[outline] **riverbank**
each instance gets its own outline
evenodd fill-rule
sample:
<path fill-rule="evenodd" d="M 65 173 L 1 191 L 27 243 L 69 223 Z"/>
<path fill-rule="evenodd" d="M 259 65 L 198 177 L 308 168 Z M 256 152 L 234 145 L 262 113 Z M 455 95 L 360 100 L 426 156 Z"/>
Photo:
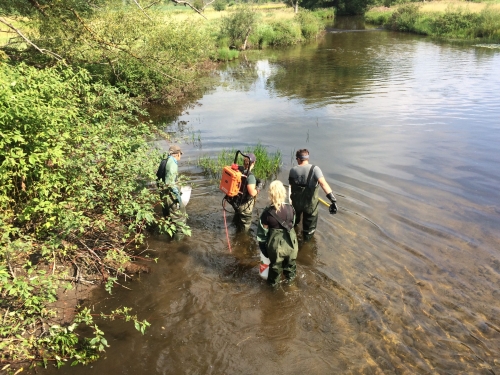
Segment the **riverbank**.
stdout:
<path fill-rule="evenodd" d="M 95 319 L 121 318 L 132 321 L 142 334 L 149 323 L 134 316 L 129 308 L 121 308 L 106 315 L 92 315 L 88 309 L 72 310 L 68 291 L 84 284 L 88 288 L 102 284 L 109 292 L 134 272 L 127 265 L 136 258 L 135 250 L 143 246 L 150 231 L 163 234 L 177 229 L 189 234 L 189 229 L 163 218 L 154 211 L 159 196 L 146 183 L 153 180 L 161 152 L 151 149 L 151 141 L 163 137 L 169 139 L 162 126 L 153 124 L 141 106 L 146 102 L 178 103 L 203 88 L 202 78 L 212 69 L 219 48 L 237 51 L 244 49 L 291 45 L 315 38 L 321 33 L 321 13 L 301 12 L 297 15 L 268 17 L 243 8 L 228 13 L 222 21 L 203 23 L 202 19 L 178 20 L 159 11 L 148 11 L 147 17 L 136 8 L 104 9 L 97 15 L 91 8 L 84 17 L 74 10 L 54 7 L 43 11 L 53 17 L 42 17 L 35 12 L 15 24 L 6 19 L 3 28 L 11 26 L 9 36 L 1 47 L 0 84 L 1 141 L 0 190 L 1 219 L 0 224 L 0 314 L 3 318 L 0 334 L 0 363 L 4 369 L 51 363 L 60 366 L 67 362 L 86 364 L 97 359 L 108 344 Z M 28 38 L 38 32 L 36 44 Z M 76 332 L 88 326 L 84 334 Z"/>
<path fill-rule="evenodd" d="M 439 38 L 486 43 L 500 43 L 500 4 L 449 2 L 431 2 L 429 3 L 409 3 L 396 6 L 371 8 L 365 15 L 365 21 L 372 24 L 381 25 L 390 30 L 415 33 Z"/>

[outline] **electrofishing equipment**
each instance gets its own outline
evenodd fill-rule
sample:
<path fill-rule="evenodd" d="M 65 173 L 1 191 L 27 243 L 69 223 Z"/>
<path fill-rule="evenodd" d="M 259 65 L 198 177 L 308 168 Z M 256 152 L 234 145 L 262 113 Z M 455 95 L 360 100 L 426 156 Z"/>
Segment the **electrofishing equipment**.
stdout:
<path fill-rule="evenodd" d="M 230 253 L 231 251 L 231 246 L 229 241 L 228 230 L 226 220 L 226 210 L 225 203 L 228 202 L 233 208 L 235 210 L 242 204 L 245 196 L 245 192 L 247 184 L 247 177 L 250 171 L 251 163 L 249 161 L 246 172 L 243 166 L 239 166 L 237 163 L 238 156 L 241 155 L 245 158 L 250 158 L 239 150 L 235 154 L 234 160 L 231 166 L 226 166 L 223 168 L 219 188 L 225 195 L 222 201 L 223 212 L 225 228 L 226 228 L 226 235 Z"/>
<path fill-rule="evenodd" d="M 225 166 L 222 171 L 221 179 L 219 187 L 221 191 L 225 194 L 223 201 L 223 206 L 226 201 L 234 208 L 236 209 L 242 204 L 245 197 L 245 191 L 247 183 L 247 177 L 250 172 L 251 163 L 249 163 L 246 171 L 244 166 L 239 166 L 237 163 L 238 155 L 242 155 L 244 159 L 249 157 L 238 150 L 235 155 L 233 163 L 231 166 Z"/>

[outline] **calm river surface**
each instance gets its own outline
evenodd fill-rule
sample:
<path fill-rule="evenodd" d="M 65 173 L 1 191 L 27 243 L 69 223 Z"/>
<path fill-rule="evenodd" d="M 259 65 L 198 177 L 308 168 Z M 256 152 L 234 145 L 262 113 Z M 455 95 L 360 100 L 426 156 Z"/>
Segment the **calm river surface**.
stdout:
<path fill-rule="evenodd" d="M 103 323 L 110 345 L 103 359 L 89 366 L 67 367 L 56 372 L 62 374 L 500 374 L 500 49 L 439 43 L 423 37 L 376 30 L 354 31 L 331 30 L 321 41 L 280 51 L 265 51 L 221 68 L 221 82 L 171 123 L 170 129 L 193 133 L 201 140 L 186 145 L 180 168 L 196 182 L 188 209 L 193 236 L 177 243 L 161 237 L 149 239 L 149 254 L 159 258 L 151 273 L 140 275 L 110 296 L 103 291 L 96 292 L 91 303 L 104 311 L 123 305 L 132 306 L 138 315 L 152 324 L 143 337 L 128 322 Z M 222 195 L 193 163 L 201 155 L 215 155 L 223 149 L 242 148 L 259 143 L 283 154 L 283 166 L 278 178 L 286 183 L 295 149 L 309 148 L 312 164 L 320 166 L 338 198 L 339 214 L 331 215 L 321 206 L 318 230 L 312 243 L 300 243 L 297 284 L 272 291 L 258 276 L 258 249 L 253 236 L 238 235 L 229 227 L 232 252 L 228 249 L 221 203 Z M 254 220 L 266 204 L 267 193 L 259 196 Z M 167 142 L 158 142 L 161 148 L 168 149 Z"/>

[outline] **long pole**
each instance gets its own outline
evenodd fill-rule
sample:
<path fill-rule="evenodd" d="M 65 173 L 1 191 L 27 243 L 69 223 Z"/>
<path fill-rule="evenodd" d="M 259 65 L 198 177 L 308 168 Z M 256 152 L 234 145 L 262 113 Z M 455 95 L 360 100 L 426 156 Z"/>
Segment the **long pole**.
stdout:
<path fill-rule="evenodd" d="M 326 201 L 321 198 L 318 197 L 319 201 L 323 204 L 328 207 L 330 207 L 330 204 L 326 202 Z"/>

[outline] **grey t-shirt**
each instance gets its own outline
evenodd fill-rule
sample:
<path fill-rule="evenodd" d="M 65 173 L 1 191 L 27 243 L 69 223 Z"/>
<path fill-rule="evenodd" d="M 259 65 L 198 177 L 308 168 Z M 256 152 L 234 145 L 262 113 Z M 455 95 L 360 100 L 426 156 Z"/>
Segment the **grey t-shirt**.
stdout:
<path fill-rule="evenodd" d="M 312 165 L 311 164 L 307 164 L 302 166 L 299 165 L 292 168 L 289 173 L 289 182 L 298 185 L 305 186 L 310 169 Z M 321 170 L 318 166 L 315 166 L 309 183 L 309 187 L 314 188 L 317 186 L 319 178 L 323 177 L 323 174 Z"/>

